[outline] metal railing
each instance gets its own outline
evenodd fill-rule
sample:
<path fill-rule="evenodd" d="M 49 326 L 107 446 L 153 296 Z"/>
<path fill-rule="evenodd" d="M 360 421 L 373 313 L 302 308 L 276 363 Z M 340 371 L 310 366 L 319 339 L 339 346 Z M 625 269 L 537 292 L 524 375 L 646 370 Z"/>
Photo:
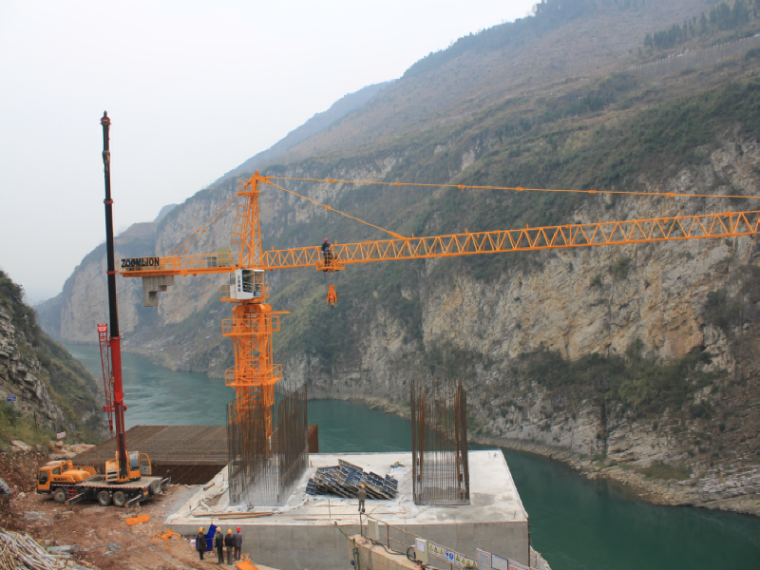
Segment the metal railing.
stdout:
<path fill-rule="evenodd" d="M 388 552 L 406 556 L 409 549 L 415 546 L 417 539 L 423 539 L 425 538 L 381 520 L 371 515 L 364 514 L 363 517 L 377 522 L 379 531 L 384 526 L 386 530 L 384 539 L 377 543 L 384 546 Z M 447 564 L 443 560 L 435 562 L 440 566 L 435 566 L 430 563 L 425 563 L 425 568 L 436 570 L 441 570 L 440 567 L 447 568 L 450 570 L 466 570 L 474 567 L 462 565 L 458 566 L 451 562 Z M 360 532 L 361 536 L 375 543 L 369 536 L 362 521 L 360 521 Z M 398 534 L 402 534 L 408 537 L 407 541 L 395 539 L 391 537 L 391 529 Z M 403 550 L 398 550 L 393 546 L 400 546 Z M 470 559 L 462 554 L 458 553 L 460 557 Z M 407 542 L 411 539 L 411 545 Z"/>
<path fill-rule="evenodd" d="M 265 384 L 271 384 L 273 380 L 283 378 L 283 369 L 281 364 L 273 364 L 269 372 L 242 372 L 236 373 L 236 369 L 232 367 L 225 370 L 225 386 L 244 385 L 255 386 Z"/>
<path fill-rule="evenodd" d="M 255 314 L 249 318 L 239 318 L 235 317 L 222 320 L 222 331 L 224 336 L 250 335 L 267 334 L 281 331 L 280 315 L 275 313 L 264 313 L 262 314 Z"/>

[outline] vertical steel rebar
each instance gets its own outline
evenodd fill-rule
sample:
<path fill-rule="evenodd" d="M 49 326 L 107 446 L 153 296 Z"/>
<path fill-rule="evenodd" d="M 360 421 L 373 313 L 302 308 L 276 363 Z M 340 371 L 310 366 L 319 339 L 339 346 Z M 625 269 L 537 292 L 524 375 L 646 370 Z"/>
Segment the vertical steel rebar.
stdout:
<path fill-rule="evenodd" d="M 283 505 L 308 465 L 308 438 L 307 385 L 282 380 L 275 385 L 275 402 L 270 411 L 266 409 L 267 403 L 256 387 L 243 394 L 245 405 L 240 405 L 241 392 L 238 399 L 228 404 L 228 439 L 229 491 L 231 504 L 268 505 Z M 274 427 L 271 438 L 267 438 L 269 417 Z"/>
<path fill-rule="evenodd" d="M 411 387 L 412 448 L 413 462 L 413 495 L 415 504 L 442 505 L 469 504 L 469 474 L 467 450 L 467 424 L 466 393 L 460 380 L 455 386 L 442 384 L 438 379 L 431 384 L 414 380 Z"/>

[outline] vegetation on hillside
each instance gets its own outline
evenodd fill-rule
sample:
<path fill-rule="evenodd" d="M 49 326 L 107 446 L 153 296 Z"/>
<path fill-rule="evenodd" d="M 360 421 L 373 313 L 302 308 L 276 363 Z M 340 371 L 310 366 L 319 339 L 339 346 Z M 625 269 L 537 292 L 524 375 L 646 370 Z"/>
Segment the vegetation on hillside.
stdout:
<path fill-rule="evenodd" d="M 4 402 L 0 404 L 0 445 L 6 444 L 13 440 L 20 440 L 30 445 L 35 444 L 42 444 L 54 438 L 53 432 L 43 426 L 35 425 L 34 418 L 22 415 L 14 405 Z"/>
<path fill-rule="evenodd" d="M 638 176 L 644 171 L 654 181 L 675 172 L 683 166 L 704 161 L 719 132 L 736 124 L 745 138 L 760 140 L 760 79 L 728 84 L 721 88 L 649 107 L 611 124 L 588 122 L 598 115 L 632 108 L 652 100 L 635 77 L 614 74 L 568 97 L 507 102 L 486 111 L 464 131 L 446 130 L 413 134 L 383 150 L 389 154 L 409 148 L 385 179 L 487 185 L 517 185 L 541 188 L 621 189 L 646 191 Z M 403 262 L 351 268 L 338 278 L 339 304 L 332 311 L 324 302 L 325 289 L 312 272 L 288 275 L 274 293 L 273 305 L 293 311 L 283 332 L 275 337 L 279 359 L 301 352 L 315 356 L 327 368 L 358 354 L 362 315 L 373 316 L 379 306 L 401 325 L 411 343 L 422 339 L 422 315 L 415 297 L 426 284 L 461 273 L 489 283 L 516 269 L 530 271 L 542 265 L 540 254 L 508 254 L 441 260 L 428 275 L 423 262 Z M 585 194 L 485 191 L 464 191 L 453 188 L 432 191 L 364 186 L 345 192 L 332 206 L 407 235 L 431 235 L 469 230 L 479 231 L 565 223 L 569 214 L 590 198 Z M 289 224 L 284 220 L 271 221 L 284 229 L 272 245 L 277 249 L 319 242 L 326 236 L 345 242 L 386 237 L 338 216 L 318 217 L 307 223 Z M 642 389 L 624 381 L 615 394 L 634 407 L 646 404 L 659 384 Z M 310 159 L 303 171 L 332 173 L 360 166 L 345 155 L 336 161 Z M 449 172 L 460 167 L 461 156 L 471 147 L 485 149 L 476 163 L 450 179 Z M 616 280 L 626 277 L 628 260 L 620 258 L 609 271 Z M 458 141 L 441 153 L 433 150 L 446 140 Z M 265 173 L 275 175 L 282 171 L 273 166 Z M 529 102 L 533 112 L 523 112 Z"/>
<path fill-rule="evenodd" d="M 590 14 L 600 9 L 612 7 L 625 10 L 643 8 L 646 0 L 603 0 L 600 6 L 595 0 L 542 0 L 534 6 L 534 15 L 506 23 L 460 38 L 445 50 L 433 52 L 410 67 L 405 73 L 403 79 L 420 76 L 437 68 L 469 51 L 477 53 L 490 51 L 525 42 L 545 34 L 561 26 Z"/>
<path fill-rule="evenodd" d="M 91 374 L 59 344 L 55 342 L 37 326 L 34 310 L 23 302 L 23 289 L 12 280 L 0 269 L 0 303 L 11 313 L 11 320 L 22 356 L 40 362 L 42 368 L 35 374 L 42 380 L 49 392 L 53 403 L 62 411 L 67 422 L 75 427 L 76 433 L 68 435 L 84 442 L 98 442 L 103 435 L 104 425 L 99 403 L 98 386 Z M 50 435 L 46 429 L 35 430 L 35 437 L 30 436 L 35 421 L 29 417 L 23 417 L 14 409 L 7 407 L 0 411 L 0 438 L 25 437 L 33 441 Z"/>
<path fill-rule="evenodd" d="M 597 353 L 591 354 L 570 362 L 555 351 L 539 351 L 522 356 L 523 363 L 519 367 L 518 377 L 525 380 L 534 381 L 552 390 L 576 387 L 583 387 L 594 391 L 599 402 L 619 403 L 639 414 L 646 415 L 660 414 L 668 408 L 679 410 L 689 401 L 687 397 L 696 390 L 711 383 L 723 374 L 700 372 L 700 365 L 711 363 L 710 353 L 698 350 L 670 364 L 664 364 L 642 355 L 643 343 L 637 339 L 628 349 L 625 356 L 619 355 L 604 356 Z M 704 410 L 695 408 L 688 411 L 693 417 L 704 415 Z"/>
<path fill-rule="evenodd" d="M 644 40 L 644 47 L 650 50 L 666 50 L 696 38 L 700 38 L 720 32 L 730 30 L 736 30 L 749 23 L 751 19 L 757 18 L 757 8 L 760 4 L 760 0 L 735 0 L 733 7 L 724 2 L 711 9 L 708 17 L 703 11 L 700 18 L 694 17 L 690 20 L 684 21 L 683 25 L 673 24 L 670 28 L 657 31 L 652 34 L 647 34 Z M 754 30 L 747 33 L 752 36 Z"/>

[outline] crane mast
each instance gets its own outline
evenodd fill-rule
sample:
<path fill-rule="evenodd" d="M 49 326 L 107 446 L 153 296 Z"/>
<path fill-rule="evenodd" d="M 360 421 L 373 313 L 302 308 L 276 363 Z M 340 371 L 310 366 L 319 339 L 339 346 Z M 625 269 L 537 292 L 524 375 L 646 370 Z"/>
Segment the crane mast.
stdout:
<path fill-rule="evenodd" d="M 266 301 L 269 293 L 262 262 L 258 179 L 254 177 L 243 184 L 237 194 L 244 199 L 238 207 L 236 223 L 233 230 L 232 244 L 237 247 L 237 268 L 230 283 L 220 287 L 220 297 L 222 301 L 235 303 L 232 312 L 232 318 L 223 320 L 223 335 L 233 340 L 235 353 L 235 366 L 225 371 L 225 384 L 236 389 L 235 412 L 228 415 L 236 422 L 247 422 L 248 415 L 259 409 L 265 410 L 265 426 L 267 442 L 271 442 L 272 430 L 271 410 L 274 403 L 274 386 L 283 377 L 281 365 L 273 364 L 272 333 L 280 331 L 280 315 L 287 311 L 274 312 Z M 219 265 L 221 256 L 217 256 L 215 264 Z"/>

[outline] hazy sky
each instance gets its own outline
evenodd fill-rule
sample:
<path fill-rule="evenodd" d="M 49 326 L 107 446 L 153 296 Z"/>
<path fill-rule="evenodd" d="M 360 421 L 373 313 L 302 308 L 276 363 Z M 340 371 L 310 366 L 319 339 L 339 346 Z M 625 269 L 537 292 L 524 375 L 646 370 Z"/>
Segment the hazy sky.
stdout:
<path fill-rule="evenodd" d="M 136 222 L 153 220 L 164 204 L 181 202 L 245 160 L 268 147 L 344 95 L 374 83 L 400 77 L 410 65 L 432 51 L 444 48 L 460 36 L 527 15 L 536 0 L 425 0 L 223 1 L 66 1 L 0 0 L 0 267 L 25 288 L 28 300 L 35 302 L 54 296 L 83 256 L 105 239 L 100 117 L 105 109 L 111 118 L 112 183 L 116 232 Z"/>

